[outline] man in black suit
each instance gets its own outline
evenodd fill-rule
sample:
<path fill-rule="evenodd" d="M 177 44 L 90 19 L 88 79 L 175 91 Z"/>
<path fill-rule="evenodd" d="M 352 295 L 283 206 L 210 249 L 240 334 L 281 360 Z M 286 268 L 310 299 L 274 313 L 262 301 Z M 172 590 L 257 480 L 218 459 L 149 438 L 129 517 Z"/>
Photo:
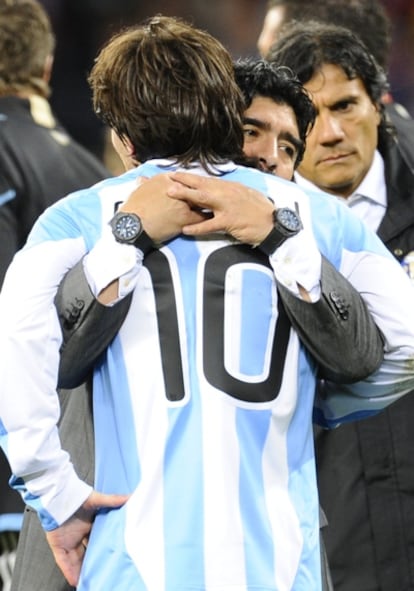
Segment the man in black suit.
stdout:
<path fill-rule="evenodd" d="M 60 197 L 109 176 L 102 163 L 71 138 L 57 120 L 48 101 L 50 92 L 49 81 L 52 67 L 55 39 L 47 14 L 37 2 L 24 2 L 14 3 L 0 1 L 0 53 L 2 57 L 0 65 L 0 289 L 8 266 L 16 251 L 22 247 L 35 220 L 50 205 Z M 0 588 L 8 588 L 23 511 L 23 505 L 19 496 L 8 485 L 10 470 L 2 451 L 0 451 Z"/>
<path fill-rule="evenodd" d="M 289 25 L 267 55 L 272 62 L 292 68 L 311 95 L 317 110 L 316 122 L 307 139 L 307 150 L 295 176 L 298 185 L 319 188 L 340 198 L 377 233 L 394 256 L 414 279 L 414 140 L 407 130 L 413 121 L 398 119 L 394 129 L 385 112 L 382 100 L 387 90 L 386 76 L 362 42 L 347 29 L 311 21 Z M 376 417 L 342 426 L 332 431 L 320 431 L 317 437 L 317 450 L 320 496 L 329 521 L 325 539 L 335 588 L 339 591 L 391 591 L 414 588 L 414 464 L 412 450 L 414 439 L 411 417 L 414 410 L 414 397 L 408 396 Z"/>

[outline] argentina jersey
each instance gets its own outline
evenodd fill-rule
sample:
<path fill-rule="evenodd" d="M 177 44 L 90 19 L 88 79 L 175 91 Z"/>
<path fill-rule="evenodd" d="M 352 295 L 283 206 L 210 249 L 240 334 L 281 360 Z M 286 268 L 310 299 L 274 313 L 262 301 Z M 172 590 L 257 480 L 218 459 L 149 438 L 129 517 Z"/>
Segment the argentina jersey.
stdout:
<path fill-rule="evenodd" d="M 19 337 L 2 341 L 2 383 L 12 385 L 16 404 L 6 406 L 0 427 L 1 442 L 17 466 L 25 462 L 26 449 L 42 449 L 48 469 L 39 471 L 36 462 L 14 485 L 24 492 L 25 501 L 37 510 L 44 529 L 52 529 L 76 511 L 91 491 L 77 476 L 68 456 L 60 447 L 56 425 L 60 414 L 55 392 L 62 336 L 53 299 L 64 274 L 87 253 L 91 256 L 108 235 L 112 260 L 98 258 L 106 285 L 115 277 L 105 270 L 115 268 L 117 277 L 133 281 L 132 304 L 119 332 L 94 367 L 93 398 L 96 461 L 95 490 L 105 493 L 130 494 L 128 502 L 119 509 L 97 511 L 77 590 L 83 591 L 319 591 L 321 582 L 318 504 L 311 413 L 326 427 L 374 413 L 413 387 L 413 379 L 406 362 L 414 349 L 414 336 L 405 328 L 411 293 L 402 282 L 410 282 L 382 244 L 346 207 L 325 195 L 303 191 L 294 184 L 232 163 L 220 167 L 220 177 L 244 184 L 268 196 L 277 206 L 298 209 L 304 229 L 269 256 L 220 232 L 197 238 L 181 235 L 142 257 L 137 248 L 115 242 L 108 224 L 114 213 L 135 189 L 140 178 L 176 169 L 170 163 L 154 161 L 65 198 L 47 210 L 37 222 L 24 249 L 15 258 L 1 299 L 9 313 L 1 318 L 5 332 L 18 325 Z M 277 293 L 276 278 L 287 286 L 312 275 L 319 283 L 320 252 L 343 273 L 362 295 L 384 337 L 385 364 L 363 383 L 329 386 L 315 397 L 317 368 L 290 324 Z M 42 429 L 24 430 L 19 427 L 42 415 Z M 189 171 L 205 174 L 196 166 Z"/>
<path fill-rule="evenodd" d="M 318 507 L 314 468 L 311 420 L 315 379 L 312 365 L 304 353 L 277 296 L 274 274 L 267 256 L 220 234 L 198 239 L 180 237 L 146 256 L 126 321 L 96 370 L 93 386 L 96 446 L 96 488 L 104 492 L 130 491 L 131 499 L 120 509 L 97 516 L 78 589 L 88 589 L 88 580 L 99 581 L 99 589 L 151 590 L 316 589 L 320 568 L 318 532 Z M 143 175 L 150 176 L 151 167 L 143 166 Z M 259 182 L 262 176 L 247 172 Z"/>

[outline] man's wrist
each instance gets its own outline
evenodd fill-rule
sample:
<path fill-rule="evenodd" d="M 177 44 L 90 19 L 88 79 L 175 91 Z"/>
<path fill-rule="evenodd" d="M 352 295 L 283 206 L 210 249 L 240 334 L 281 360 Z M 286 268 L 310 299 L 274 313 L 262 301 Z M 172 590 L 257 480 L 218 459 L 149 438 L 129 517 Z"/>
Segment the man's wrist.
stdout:
<path fill-rule="evenodd" d="M 109 222 L 116 241 L 122 244 L 129 244 L 134 246 L 142 251 L 145 256 L 147 254 L 152 250 L 156 248 L 156 244 L 145 231 L 141 219 L 137 214 L 130 212 L 118 211 Z"/>
<path fill-rule="evenodd" d="M 299 215 L 293 209 L 287 208 L 283 208 L 279 209 L 275 209 L 273 213 L 273 220 L 274 224 L 272 229 L 266 237 L 257 247 L 266 255 L 270 256 L 289 238 L 297 234 L 302 228 L 302 224 Z"/>

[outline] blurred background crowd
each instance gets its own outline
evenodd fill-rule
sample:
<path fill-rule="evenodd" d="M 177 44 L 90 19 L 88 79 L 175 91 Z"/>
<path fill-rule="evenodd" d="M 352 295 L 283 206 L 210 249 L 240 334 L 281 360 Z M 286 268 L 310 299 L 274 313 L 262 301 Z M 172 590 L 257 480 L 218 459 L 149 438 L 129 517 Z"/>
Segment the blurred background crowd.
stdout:
<path fill-rule="evenodd" d="M 78 141 L 102 158 L 105 147 L 104 129 L 92 113 L 89 88 L 86 79 L 86 75 L 99 48 L 106 39 L 121 26 L 136 22 L 158 13 L 183 17 L 197 26 L 207 30 L 223 42 L 235 58 L 257 55 L 256 41 L 261 30 L 268 0 L 151 0 L 151 2 L 141 0 L 40 0 L 50 15 L 57 37 L 57 45 L 53 75 L 51 104 L 60 120 Z M 393 25 L 392 46 L 389 71 L 389 78 L 394 98 L 405 106 L 412 115 L 414 114 L 414 0 L 377 0 L 383 3 L 390 16 Z"/>

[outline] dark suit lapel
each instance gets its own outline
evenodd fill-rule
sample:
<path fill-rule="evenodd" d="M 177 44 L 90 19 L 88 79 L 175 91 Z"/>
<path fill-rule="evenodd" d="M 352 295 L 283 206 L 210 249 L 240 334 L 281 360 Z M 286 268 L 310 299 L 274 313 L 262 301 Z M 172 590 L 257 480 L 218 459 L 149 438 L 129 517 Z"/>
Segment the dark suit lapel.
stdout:
<path fill-rule="evenodd" d="M 414 225 L 414 176 L 399 150 L 397 144 L 393 143 L 388 149 L 386 154 L 382 154 L 385 164 L 385 169 L 388 203 L 386 213 L 378 229 L 378 234 L 382 241 L 386 244 L 395 237 Z"/>

